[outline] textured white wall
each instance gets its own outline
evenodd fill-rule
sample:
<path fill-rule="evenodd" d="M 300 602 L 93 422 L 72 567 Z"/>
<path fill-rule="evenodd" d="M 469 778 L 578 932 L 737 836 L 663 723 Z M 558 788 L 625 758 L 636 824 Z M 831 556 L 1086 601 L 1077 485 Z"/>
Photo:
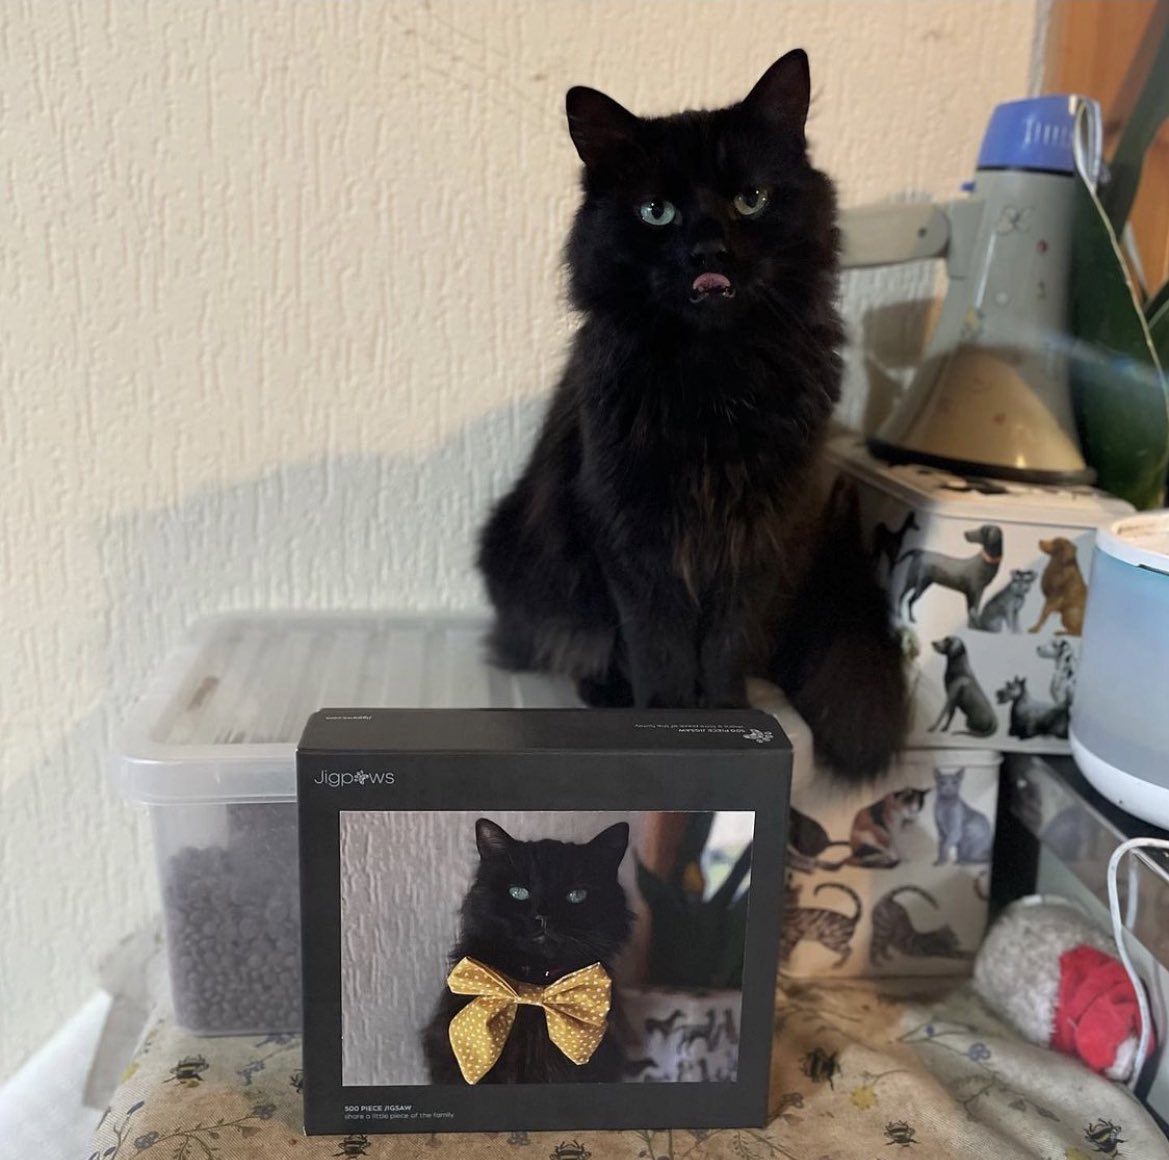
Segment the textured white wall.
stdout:
<path fill-rule="evenodd" d="M 340 826 L 342 938 L 341 959 L 343 1083 L 361 1086 L 426 1083 L 427 1075 L 419 1038 L 444 987 L 447 958 L 458 931 L 458 910 L 478 863 L 473 826 L 480 812 L 342 812 Z M 636 849 L 646 815 L 634 813 L 583 812 L 526 813 L 494 810 L 488 815 L 518 840 L 550 838 L 583 843 L 619 820 L 631 823 L 631 848 Z M 637 901 L 632 855 L 627 852 L 620 875 L 631 906 Z"/>
<path fill-rule="evenodd" d="M 4 452 L 0 507 L 0 722 L 0 1079 L 88 993 L 97 955 L 156 906 L 145 820 L 116 801 L 105 776 L 116 724 L 185 624 L 203 612 L 242 606 L 457 606 L 480 598 L 468 561 L 472 528 L 520 459 L 560 360 L 570 324 L 559 302 L 558 251 L 574 200 L 575 160 L 561 118 L 563 90 L 587 81 L 646 113 L 738 98 L 778 53 L 797 43 L 811 50 L 815 95 L 811 134 L 819 161 L 838 177 L 845 200 L 952 194 L 968 172 L 990 106 L 1029 89 L 1036 0 L 768 0 L 752 3 L 496 0 L 368 3 L 92 2 L 0 6 L 0 296 L 0 423 Z M 888 303 L 928 292 L 928 271 L 906 270 L 849 279 L 848 314 L 893 363 L 906 360 L 919 336 L 920 310 L 889 311 Z M 875 413 L 886 403 L 856 391 L 847 413 Z"/>

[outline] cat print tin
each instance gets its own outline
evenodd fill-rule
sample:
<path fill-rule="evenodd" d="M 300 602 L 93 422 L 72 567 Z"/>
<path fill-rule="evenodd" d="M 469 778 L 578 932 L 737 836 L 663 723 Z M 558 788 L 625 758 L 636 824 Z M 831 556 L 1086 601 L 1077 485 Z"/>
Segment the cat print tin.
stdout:
<path fill-rule="evenodd" d="M 757 1126 L 765 1123 L 792 748 L 775 719 L 759 711 L 546 710 L 323 710 L 310 719 L 297 756 L 303 947 L 305 1123 L 310 1133 Z"/>
<path fill-rule="evenodd" d="M 840 472 L 856 481 L 869 553 L 886 590 L 908 668 L 913 709 L 907 746 L 966 748 L 980 744 L 1002 752 L 1069 753 L 1068 728 L 1095 531 L 1132 510 L 1125 502 L 1089 487 L 1059 487 L 960 477 L 921 465 L 888 466 L 873 458 L 859 438 L 849 436 L 832 442 L 830 456 Z"/>
<path fill-rule="evenodd" d="M 788 838 L 784 924 L 781 947 L 781 970 L 794 977 L 893 976 L 967 974 L 986 926 L 1001 754 L 993 751 L 936 749 L 907 751 L 890 774 L 868 788 L 843 795 L 821 777 L 802 778 L 793 786 Z"/>

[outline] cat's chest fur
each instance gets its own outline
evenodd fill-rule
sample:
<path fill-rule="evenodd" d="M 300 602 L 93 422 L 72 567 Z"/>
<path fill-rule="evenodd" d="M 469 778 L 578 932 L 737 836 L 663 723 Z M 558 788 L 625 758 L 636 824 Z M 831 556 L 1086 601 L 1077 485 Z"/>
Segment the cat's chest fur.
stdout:
<path fill-rule="evenodd" d="M 801 417 L 786 405 L 783 392 L 784 366 L 767 362 L 749 348 L 715 344 L 683 346 L 671 351 L 659 346 L 628 351 L 605 366 L 583 357 L 568 380 L 574 394 L 582 444 L 580 489 L 594 510 L 620 511 L 626 519 L 613 530 L 636 540 L 642 551 L 655 543 L 667 554 L 672 570 L 692 589 L 730 575 L 776 567 L 791 544 L 803 538 L 820 499 L 817 444 L 810 444 Z"/>

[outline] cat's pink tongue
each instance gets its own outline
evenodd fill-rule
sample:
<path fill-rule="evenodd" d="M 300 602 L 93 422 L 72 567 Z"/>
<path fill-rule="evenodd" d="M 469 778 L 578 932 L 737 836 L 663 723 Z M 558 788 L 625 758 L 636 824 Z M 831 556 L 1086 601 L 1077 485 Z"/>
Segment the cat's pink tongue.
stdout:
<path fill-rule="evenodd" d="M 691 288 L 694 292 L 703 294 L 715 291 L 724 291 L 730 288 L 730 280 L 724 275 L 713 272 L 704 272 L 695 278 Z"/>

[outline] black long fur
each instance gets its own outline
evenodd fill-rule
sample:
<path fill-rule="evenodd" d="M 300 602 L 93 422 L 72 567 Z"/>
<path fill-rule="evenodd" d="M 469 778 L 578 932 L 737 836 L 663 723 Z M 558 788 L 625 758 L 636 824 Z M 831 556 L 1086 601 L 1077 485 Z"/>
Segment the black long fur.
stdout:
<path fill-rule="evenodd" d="M 492 655 L 504 667 L 567 673 L 590 704 L 679 707 L 743 705 L 747 674 L 776 678 L 814 731 L 819 754 L 845 778 L 866 779 L 884 768 L 900 745 L 907 715 L 900 655 L 851 504 L 829 490 L 822 451 L 829 418 L 840 393 L 842 325 L 836 309 L 838 236 L 833 186 L 808 160 L 804 136 L 809 87 L 806 56 L 797 50 L 777 61 L 743 102 L 720 110 L 641 120 L 593 89 L 572 89 L 568 96 L 569 129 L 584 163 L 582 200 L 566 247 L 572 302 L 584 318 L 529 461 L 482 531 L 478 561 L 497 613 Z M 735 194 L 762 188 L 770 192 L 764 212 L 747 218 L 733 209 Z M 676 219 L 664 227 L 645 223 L 637 207 L 653 198 L 676 207 Z M 734 295 L 695 294 L 695 277 L 707 271 L 727 276 Z"/>
<path fill-rule="evenodd" d="M 544 986 L 576 970 L 600 961 L 607 971 L 631 935 L 632 917 L 617 874 L 628 843 L 628 824 L 612 825 L 585 844 L 546 839 L 530 842 L 516 840 L 487 818 L 475 824 L 480 863 L 462 905 L 459 937 L 449 955 L 449 966 L 468 956 L 520 981 Z M 528 1083 L 617 1082 L 625 1059 L 614 1029 L 618 1021 L 615 991 L 607 1032 L 591 1059 L 582 1065 L 573 1064 L 548 1037 L 544 1012 L 534 1006 L 521 1006 L 499 1059 L 479 1082 L 489 1084 Z M 471 1000 L 443 989 L 421 1038 L 431 1083 L 460 1084 L 464 1082 L 448 1038 L 451 1018 Z M 524 887 L 529 896 L 519 901 L 508 893 L 513 886 Z M 567 896 L 572 891 L 584 891 L 584 899 L 572 903 Z"/>

